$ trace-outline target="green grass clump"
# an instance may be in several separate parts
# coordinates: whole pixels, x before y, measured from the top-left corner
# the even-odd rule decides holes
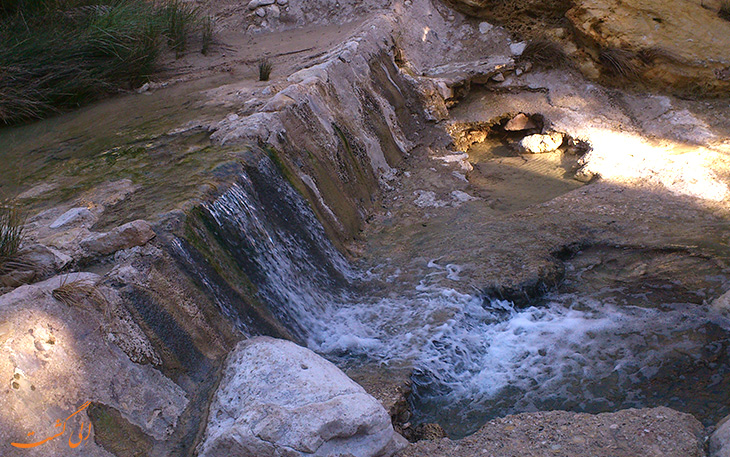
[[[0,204],[0,274],[4,274],[13,269],[14,264],[17,262],[18,255],[23,237],[23,230],[24,220],[19,209],[14,205],[10,203]]]
[[[258,63],[259,79],[261,81],[268,81],[273,67],[269,60],[264,58]]]
[[[0,122],[13,123],[41,117],[51,112],[75,107],[113,92],[134,87],[148,80],[154,69],[156,60],[165,45],[179,53],[185,49],[188,37],[200,24],[197,10],[177,0],[152,2],[145,0],[0,0]]]

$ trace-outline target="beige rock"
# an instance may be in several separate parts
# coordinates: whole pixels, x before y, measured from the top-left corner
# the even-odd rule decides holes
[[[0,373],[4,383],[3,392],[0,396],[0,456],[56,457],[86,455],[94,457],[111,456],[95,440],[96,428],[81,449],[71,449],[68,444],[70,435],[75,442],[82,421],[89,425],[89,408],[82,410],[67,422],[64,435],[35,448],[19,449],[11,446],[10,442],[31,443],[53,435],[56,419],[64,420],[88,401],[106,405],[120,411],[124,419],[149,436],[161,441],[169,438],[188,402],[184,391],[150,364],[142,365],[132,362],[127,355],[106,340],[121,329],[115,313],[108,313],[84,297],[65,303],[53,297],[53,291],[65,284],[68,288],[80,282],[96,289],[100,297],[112,296],[114,292],[97,283],[101,277],[88,273],[74,273],[18,288],[0,297]],[[132,342],[124,333],[116,336]],[[36,434],[29,438],[25,434],[33,430]]]
[[[446,438],[435,441],[421,441],[411,445],[400,453],[398,457],[463,457],[490,456],[551,457],[558,455],[562,457],[701,457],[705,455],[703,448],[704,428],[693,416],[663,407],[649,409],[631,409],[595,415],[558,411],[520,414],[490,421],[474,434],[459,441],[453,441]]]
[[[566,14],[582,42],[594,44],[600,49],[620,49],[635,53],[642,53],[646,65],[639,68],[639,76],[644,80],[664,86],[685,90],[700,88],[717,92],[730,89],[730,82],[718,77],[726,68],[730,68],[730,27],[728,22],[718,17],[715,11],[702,7],[699,2],[680,0],[635,0],[628,2],[617,0],[587,0],[581,2]]]
[[[150,224],[143,220],[137,220],[125,224],[114,229],[109,232],[100,234],[94,234],[80,243],[80,247],[84,250],[86,255],[90,256],[99,255],[107,255],[123,249],[127,249],[136,246],[143,245],[153,238],[155,234]]]
[[[510,131],[519,131],[532,129],[537,127],[534,123],[528,116],[523,113],[519,113],[519,114],[512,118],[505,126],[505,130]]]
[[[535,154],[551,152],[557,150],[562,144],[564,140],[564,134],[557,132],[552,132],[547,134],[542,134],[528,135],[519,142],[518,148],[521,152]]]

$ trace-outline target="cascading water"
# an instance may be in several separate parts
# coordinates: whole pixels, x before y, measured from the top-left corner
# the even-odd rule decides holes
[[[549,296],[538,306],[515,310],[511,303],[462,294],[447,286],[459,279],[459,265],[440,265],[436,259],[426,264],[419,284],[404,292],[397,275],[385,277],[353,268],[335,249],[304,199],[284,181],[273,163],[265,157],[232,188],[205,208],[218,237],[258,288],[259,295],[304,344],[342,365],[354,359],[386,363],[407,361],[415,367],[413,407],[418,421],[441,423],[453,437],[466,435],[490,418],[516,412],[555,409],[593,412],[664,404],[692,413],[709,422],[728,413],[730,386],[730,321],[699,304],[675,303],[652,307],[612,304],[612,300],[564,293]]]

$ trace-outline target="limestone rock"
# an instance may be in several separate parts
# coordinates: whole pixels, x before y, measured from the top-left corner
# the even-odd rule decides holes
[[[721,296],[716,299],[712,302],[712,307],[717,310],[724,313],[730,313],[730,290],[729,290]]]
[[[600,49],[618,49],[637,55],[643,63],[636,69],[642,80],[678,89],[689,90],[703,89],[718,92],[730,89],[730,82],[719,77],[725,68],[730,68],[730,36],[728,22],[718,17],[716,11],[703,7],[700,2],[680,0],[638,0],[627,2],[616,0],[589,0],[581,2],[566,14],[582,43],[594,43]]]
[[[75,225],[79,223],[87,222],[94,219],[93,213],[84,207],[77,207],[70,209],[60,216],[52,223],[48,226],[52,229],[56,229],[71,224]]]
[[[523,113],[519,113],[519,114],[512,118],[505,126],[505,130],[510,131],[519,131],[533,129],[537,127],[533,121],[528,116]]]
[[[155,234],[150,224],[143,220],[137,220],[125,224],[114,229],[109,232],[100,234],[94,234],[80,243],[80,247],[85,251],[86,255],[92,256],[97,255],[107,255],[120,250],[143,245],[153,238]]]
[[[248,9],[254,10],[262,6],[267,6],[275,3],[276,0],[252,0],[248,5]]]
[[[390,456],[403,446],[403,438],[394,432],[388,415],[382,405],[336,367],[311,351],[287,341],[264,337],[257,337],[240,343],[229,357],[222,381],[210,408],[209,420],[203,441],[199,449],[200,457],[211,457],[235,455],[264,457],[271,456],[318,456],[351,455],[357,457]]]
[[[474,434],[458,441],[453,441],[446,438],[435,441],[418,441],[400,453],[398,457],[461,457],[490,456],[551,457],[558,455],[565,457],[701,457],[705,455],[703,447],[704,428],[693,416],[663,407],[649,409],[631,409],[595,415],[560,411],[528,413],[492,420]]]
[[[0,297],[0,372],[6,384],[0,399],[0,407],[6,414],[0,427],[0,455],[37,457],[46,456],[62,457],[84,455],[94,457],[110,456],[94,439],[98,431],[95,423],[92,437],[79,449],[69,448],[69,435],[78,433],[81,422],[89,424],[88,409],[84,409],[67,423],[65,435],[35,448],[23,449],[12,448],[10,442],[33,443],[33,438],[49,436],[57,420],[66,418],[87,401],[106,405],[119,410],[125,420],[155,440],[165,440],[169,438],[188,403],[184,390],[149,364],[143,365],[132,362],[127,355],[108,341],[109,334],[118,333],[118,319],[113,311],[109,313],[83,298],[65,303],[55,298],[52,292],[63,285],[68,289],[81,283],[94,288],[102,297],[109,297],[112,291],[99,283],[100,276],[88,273],[73,273],[30,285],[22,286]],[[34,430],[36,435],[29,438],[25,435]]]
[[[519,142],[518,147],[519,150],[524,153],[537,154],[551,152],[557,150],[562,144],[564,140],[564,135],[558,131],[546,134],[539,134],[529,135],[525,137]]]
[[[39,244],[33,244],[22,249],[19,254],[22,259],[32,265],[34,269],[40,272],[49,271],[58,271],[62,269],[72,261],[71,257],[55,249]]]
[[[727,416],[719,422],[715,431],[710,437],[709,450],[709,457],[730,457],[730,416]]]

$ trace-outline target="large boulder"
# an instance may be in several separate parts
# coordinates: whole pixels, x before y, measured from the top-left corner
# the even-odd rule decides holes
[[[199,451],[200,457],[247,456],[253,457],[338,456],[373,457],[390,456],[405,445],[403,438],[394,432],[390,419],[382,405],[332,364],[309,350],[287,341],[264,337],[256,337],[240,343],[229,357],[220,386],[210,407],[209,420]]]
[[[595,415],[560,411],[528,413],[492,420],[474,434],[459,441],[453,441],[446,438],[434,441],[421,441],[410,445],[398,457],[470,457],[475,456],[570,457],[704,457],[704,428],[693,416],[663,407],[649,409],[631,409]]]

